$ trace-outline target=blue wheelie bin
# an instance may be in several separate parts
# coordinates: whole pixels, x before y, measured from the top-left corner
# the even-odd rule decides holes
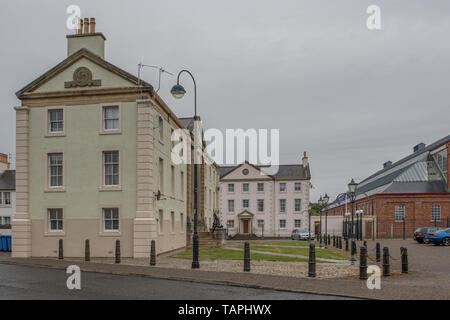
[[[5,251],[6,249],[6,241],[5,236],[0,236],[0,251]]]
[[[6,238],[7,250],[5,251],[11,252],[12,250],[11,240],[11,236],[6,236]]]

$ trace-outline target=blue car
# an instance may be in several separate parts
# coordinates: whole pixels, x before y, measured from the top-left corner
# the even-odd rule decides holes
[[[447,229],[441,229],[434,232],[428,233],[426,237],[430,242],[436,245],[438,245],[442,244],[446,246],[450,246],[450,228],[445,228]]]

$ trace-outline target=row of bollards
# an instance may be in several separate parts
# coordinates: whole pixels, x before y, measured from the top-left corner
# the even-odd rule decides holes
[[[367,242],[364,242],[364,245],[360,249],[360,279],[364,280],[368,278],[367,271],[368,266],[367,265],[367,256],[368,258],[367,249]],[[384,277],[390,276],[390,255],[388,247],[384,247],[383,250],[382,273]],[[402,273],[408,273],[408,259],[407,248],[403,247],[400,248],[401,256]],[[376,243],[376,261],[380,263],[380,243]]]
[[[151,240],[150,261],[150,265],[155,267],[156,263],[156,242],[155,240]],[[117,264],[121,263],[121,259],[120,240],[116,240],[115,247],[115,263]],[[84,260],[87,262],[91,261],[90,256],[90,242],[87,238],[87,240],[85,240],[85,256]],[[62,260],[64,257],[63,243],[63,239],[59,239],[58,246],[58,259]]]

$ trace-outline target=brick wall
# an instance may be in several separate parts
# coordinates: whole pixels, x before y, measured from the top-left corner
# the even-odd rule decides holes
[[[440,227],[450,227],[450,194],[396,194],[392,195],[376,195],[355,202],[355,210],[363,208],[365,217],[371,216],[372,212],[376,217],[376,233],[378,238],[401,238],[403,235],[403,227],[405,230],[405,237],[411,238],[415,230],[420,227],[427,226],[434,226],[435,222],[431,220],[431,206],[436,205],[441,205],[441,220],[436,222],[436,225]],[[405,205],[405,224],[400,221],[395,221],[395,205]],[[328,216],[342,215],[345,210],[345,204],[341,206],[328,210]],[[347,204],[347,210],[351,212],[351,204]]]

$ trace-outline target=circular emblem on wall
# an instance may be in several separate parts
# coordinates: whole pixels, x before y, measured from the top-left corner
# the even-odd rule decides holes
[[[245,169],[241,172],[245,175],[248,175],[249,174],[249,170],[247,169]]]
[[[84,67],[79,67],[74,71],[73,76],[73,81],[67,82],[65,82],[65,88],[80,87],[102,86],[101,85],[101,80],[93,80],[93,76],[91,71],[88,68]]]

